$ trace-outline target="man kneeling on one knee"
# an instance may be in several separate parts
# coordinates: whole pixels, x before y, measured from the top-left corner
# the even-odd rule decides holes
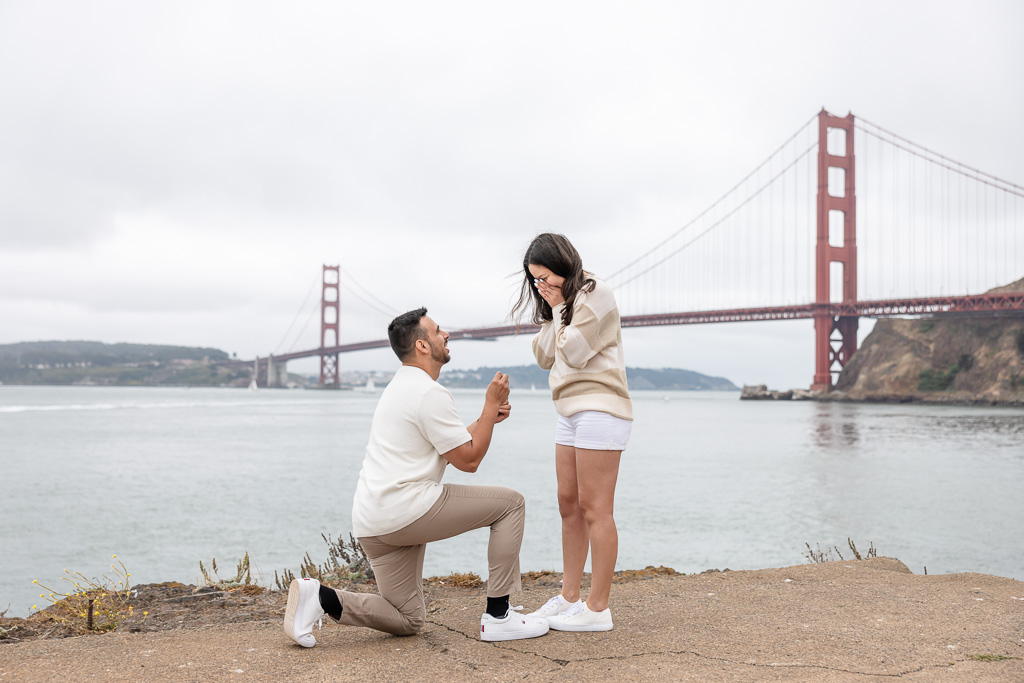
[[[321,585],[314,579],[295,579],[290,586],[284,626],[287,636],[306,648],[316,644],[312,631],[325,613],[342,624],[368,627],[396,635],[412,635],[423,629],[426,613],[422,587],[422,570],[426,544],[483,527],[490,527],[486,610],[481,617],[481,640],[493,641],[537,637],[549,631],[546,619],[519,614],[510,607],[509,594],[521,590],[519,558],[525,515],[523,495],[505,487],[465,486],[440,483],[448,463],[465,472],[475,472],[488,449],[494,426],[510,416],[508,376],[498,372],[487,388],[481,417],[467,428],[458,415],[452,394],[436,381],[442,366],[450,360],[446,333],[420,308],[396,317],[388,327],[389,342],[403,364],[383,392],[374,414],[367,448],[355,495],[352,514],[353,531],[372,566],[380,595],[335,590]]]

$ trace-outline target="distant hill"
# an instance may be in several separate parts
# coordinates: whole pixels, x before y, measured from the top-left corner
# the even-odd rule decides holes
[[[244,386],[249,382],[249,370],[230,370],[210,363],[230,358],[227,353],[218,349],[206,348],[119,343],[114,344],[86,341],[41,341],[0,345],[0,382],[8,384],[89,385],[143,385]]]
[[[738,387],[725,378],[708,376],[689,370],[670,368],[655,369],[643,368],[627,368],[627,377],[630,390],[694,390],[739,391]],[[469,371],[447,370],[442,372],[438,382],[450,387],[463,388],[482,388],[488,384],[496,372],[501,371],[509,375],[511,388],[546,387],[548,382],[548,372],[535,365],[510,367],[484,367]]]
[[[0,384],[153,386],[247,386],[250,379],[250,368],[230,369],[217,365],[214,361],[229,360],[228,354],[216,348],[207,348],[81,341],[45,341],[0,345]],[[738,387],[725,378],[707,376],[693,371],[671,368],[627,368],[630,390],[698,390],[739,391]],[[535,365],[509,367],[484,367],[473,370],[444,370],[439,381],[446,386],[461,388],[484,388],[498,370],[508,373],[513,388],[547,387],[548,372]],[[299,385],[306,384],[306,378],[291,375]],[[367,373],[376,377],[379,387],[386,383],[376,373]],[[366,381],[360,376],[358,384]]]

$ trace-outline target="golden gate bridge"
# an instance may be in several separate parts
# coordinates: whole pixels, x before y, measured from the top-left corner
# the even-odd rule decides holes
[[[1024,277],[1024,240],[1017,237],[1023,227],[1024,187],[956,161],[852,114],[839,118],[822,109],[750,173],[695,218],[604,279],[615,287],[623,327],[630,327],[796,319],[813,319],[815,372],[810,388],[827,392],[856,351],[860,317],[943,315],[1024,315],[1024,292],[984,291]],[[224,361],[224,365],[250,365],[260,386],[284,386],[287,361],[319,356],[321,387],[339,387],[338,355],[389,346],[387,339],[340,344],[340,266],[322,266],[319,344],[314,348],[244,361]],[[536,326],[504,324],[451,331],[451,340],[486,339],[536,332]]]

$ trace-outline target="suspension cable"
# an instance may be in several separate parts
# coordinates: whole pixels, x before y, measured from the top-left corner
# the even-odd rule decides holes
[[[750,202],[756,198],[776,180],[817,147],[818,142],[815,142],[779,172],[758,189],[721,218],[716,221],[703,231],[695,236],[687,243],[669,253],[645,269],[622,282],[617,283],[617,287],[621,287],[649,272],[669,259],[687,248],[712,231]]]
[[[386,310],[377,305],[365,298],[357,291],[344,282],[339,279],[339,284],[347,290],[350,294],[375,311],[383,315],[392,317],[395,315],[393,311]]]
[[[890,136],[916,147],[934,156],[967,169],[975,173],[989,177],[991,179],[1012,187],[1020,191],[1024,191],[1024,187],[1015,184],[1000,178],[999,177],[950,158],[943,155],[888,130],[868,120],[861,117],[855,117],[855,125],[870,134],[875,134],[870,131],[865,130],[858,124],[863,122]]]
[[[643,254],[605,278],[605,280],[610,280],[656,251],[680,234],[695,224],[703,217],[734,192],[769,162],[774,156],[778,154],[802,132],[812,122],[819,117],[817,113],[806,122],[777,149],[773,152],[760,164],[729,190],[707,208],[686,224]]]
[[[1015,184],[971,167],[933,152],[924,147],[908,141],[909,145],[916,146],[928,153],[925,154],[909,146],[905,146],[881,136],[876,132],[858,125],[856,127],[866,134],[873,136],[893,146],[925,160],[958,173],[965,177],[1020,197],[1024,198],[1024,187]],[[948,163],[931,158],[928,154],[939,157]],[[972,172],[968,172],[962,169],[967,169]]]
[[[313,292],[319,278],[319,273],[313,280],[305,296],[296,313],[277,346],[275,346],[273,353],[276,355],[288,337],[299,317],[307,305],[309,298]]]
[[[387,309],[389,315],[397,315],[401,313],[398,309],[382,301],[371,292],[361,285],[358,279],[346,270],[342,269],[338,269],[345,274],[354,285],[360,289],[363,293],[385,309]],[[374,307],[377,311],[381,310]],[[366,303],[363,299],[359,298]]]

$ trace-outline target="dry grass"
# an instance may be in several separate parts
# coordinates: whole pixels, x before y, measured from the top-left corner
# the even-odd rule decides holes
[[[613,582],[618,583],[642,579],[654,578],[658,576],[675,575],[680,573],[669,567],[660,566],[656,567],[649,565],[645,569],[639,570],[627,570],[615,572],[613,576]]]
[[[446,576],[433,576],[426,579],[427,583],[454,587],[459,588],[476,588],[482,586],[483,582],[479,575],[471,572],[465,573],[459,573],[453,572]]]
[[[821,551],[820,544],[816,544],[816,550],[805,542],[808,552],[803,555],[812,563],[823,563],[837,560],[833,555],[833,551],[840,562],[846,560],[837,546],[826,547],[825,551]],[[855,560],[869,559],[877,556],[877,551],[873,545],[873,542],[869,544],[869,549],[865,552],[864,556],[860,553],[852,539],[848,537],[848,545]]]
[[[247,595],[255,595],[261,593],[264,589],[253,581],[250,568],[250,559],[247,551],[244,556],[237,564],[235,576],[227,579],[222,579],[218,574],[218,569],[215,557],[211,562],[211,570],[207,570],[201,561],[199,562],[200,570],[204,580],[203,584],[198,588],[206,588],[211,587],[227,591],[240,590]]]
[[[321,584],[336,588],[342,588],[353,583],[368,583],[373,581],[375,577],[370,561],[354,536],[350,533],[348,542],[340,536],[334,542],[324,534],[320,534],[328,547],[328,559],[322,564],[316,564],[307,551],[300,566],[300,576],[304,578],[313,578],[318,580]],[[284,568],[280,576],[275,570],[275,584],[278,590],[287,590],[290,584],[296,577],[289,569]]]

